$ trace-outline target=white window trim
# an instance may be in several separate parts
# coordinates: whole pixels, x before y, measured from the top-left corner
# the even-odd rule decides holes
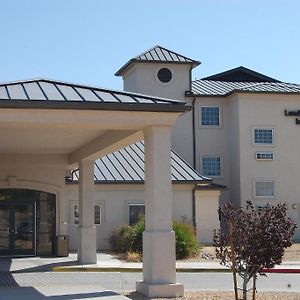
[[[77,201],[70,201],[69,218],[69,223],[73,226],[78,227],[79,225],[80,224],[75,224],[74,209],[76,205],[79,206],[79,202]],[[95,204],[95,206],[98,205],[100,206],[100,224],[93,224],[96,226],[101,226],[104,222],[104,203],[102,202],[96,201]]]
[[[202,154],[204,155],[200,155],[200,168],[201,172],[200,172],[203,176],[211,178],[215,178],[222,179],[224,178],[224,160],[223,155],[213,154]],[[220,158],[220,176],[218,176],[204,175],[203,170],[203,158],[205,157],[215,157]]]
[[[273,126],[253,126],[252,129],[252,135],[251,133],[252,141],[252,146],[257,147],[272,147],[276,146],[276,142],[275,127]],[[271,144],[255,143],[255,129],[264,130],[272,130],[272,142]]]
[[[222,105],[200,105],[199,108],[199,114],[198,112],[199,120],[199,128],[209,128],[216,129],[221,128],[223,127],[222,112]],[[204,107],[218,107],[219,109],[219,125],[202,125],[202,108]]]
[[[275,155],[273,151],[256,151],[255,154],[255,159],[258,161],[274,161],[275,159]],[[273,156],[273,158],[272,159],[262,158],[257,158],[257,156],[259,153],[272,154]]]
[[[275,178],[254,178],[253,181],[253,195],[255,199],[276,199],[277,195],[276,194],[276,187],[277,183]],[[272,196],[257,196],[256,193],[256,182],[273,182],[274,184],[274,195]]]
[[[145,207],[145,204],[140,202],[139,203],[129,202],[127,204],[127,224],[129,224],[130,218],[130,207],[133,206],[141,206]]]

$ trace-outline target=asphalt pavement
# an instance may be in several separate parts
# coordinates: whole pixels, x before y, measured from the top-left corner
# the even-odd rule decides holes
[[[77,258],[75,254],[70,255],[66,258],[41,258],[37,257],[27,258],[14,258],[0,259],[0,300],[32,299],[43,300],[49,299],[54,300],[89,299],[99,299],[103,300],[110,299],[129,299],[119,294],[122,292],[135,290],[135,282],[142,279],[142,263],[126,263],[119,260],[110,254],[98,253],[98,263],[94,265],[82,265],[77,262]],[[228,291],[232,290],[232,274],[223,272],[225,268],[214,262],[185,262],[179,261],[177,264],[177,281],[184,284],[185,291],[191,291],[202,290],[213,291],[217,290]],[[259,277],[257,283],[257,287],[259,291],[300,292],[300,273],[296,274],[271,273],[266,277]],[[296,270],[300,269],[300,264],[297,262],[287,262],[277,268],[288,270]],[[104,269],[113,271],[104,272]],[[57,269],[59,272],[52,271]]]

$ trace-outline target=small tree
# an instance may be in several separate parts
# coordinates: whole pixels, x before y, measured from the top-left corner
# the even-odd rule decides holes
[[[247,294],[248,290],[247,286],[250,280],[253,279],[253,299],[255,299],[256,285],[257,274],[265,275],[262,271],[263,268],[272,268],[277,264],[281,264],[284,250],[292,245],[292,238],[295,232],[296,225],[287,215],[287,209],[286,204],[279,204],[275,206],[268,205],[256,211],[252,202],[248,201],[245,209],[241,208],[237,209],[230,204],[223,205],[219,210],[219,214],[221,218],[225,223],[227,227],[227,231],[225,234],[215,230],[214,239],[214,243],[216,250],[216,257],[221,260],[221,264],[232,268],[234,281],[235,297],[238,300],[236,273],[240,275],[243,281],[243,300],[247,300]]]

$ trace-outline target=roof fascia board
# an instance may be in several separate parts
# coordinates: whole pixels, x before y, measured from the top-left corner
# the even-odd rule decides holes
[[[124,111],[136,111],[159,112],[184,112],[189,111],[193,108],[182,101],[182,103],[164,104],[154,103],[156,104],[134,103],[97,103],[93,102],[65,101],[57,101],[25,100],[14,100],[0,99],[0,108],[7,108],[30,109],[60,109],[75,110],[101,110]]]

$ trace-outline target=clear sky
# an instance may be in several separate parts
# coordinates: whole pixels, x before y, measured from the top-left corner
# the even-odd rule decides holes
[[[122,89],[122,80],[114,75],[115,71],[131,58],[157,44],[196,60],[200,60],[202,64],[193,71],[193,78],[197,79],[233,68],[241,65],[286,82],[300,83],[300,0],[157,0],[0,0],[0,81],[9,81],[42,77],[118,89]]]

